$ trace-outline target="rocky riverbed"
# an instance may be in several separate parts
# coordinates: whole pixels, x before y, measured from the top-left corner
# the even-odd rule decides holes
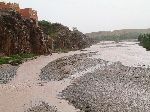
[[[76,73],[77,72],[79,72],[96,65],[98,62],[98,60],[90,58],[88,58],[94,55],[96,55],[96,52],[89,52],[90,53],[73,54],[75,55],[71,56],[60,58],[51,62],[41,70],[41,72],[40,76],[41,80],[48,81],[53,81],[51,80],[57,81],[61,80],[65,78],[67,78],[72,75]]]
[[[49,63],[46,67],[43,68],[40,76],[42,80],[50,81],[55,80],[59,81],[72,76],[72,77],[76,74],[75,78],[72,83],[64,90],[60,94],[63,99],[67,100],[77,108],[84,112],[125,112],[123,111],[132,112],[137,112],[135,111],[144,112],[148,112],[149,108],[149,100],[150,91],[149,87],[150,83],[150,68],[147,68],[148,65],[138,65],[141,63],[131,63],[135,65],[133,66],[131,65],[127,66],[130,62],[124,64],[124,66],[120,61],[116,62],[106,61],[100,58],[99,52],[94,51],[96,52],[88,53],[77,54],[68,57],[64,57]],[[118,50],[122,48],[129,48],[126,52],[130,52],[130,45],[138,45],[134,43],[125,43],[124,45],[120,44],[105,43],[99,48],[106,51],[108,49],[114,49]],[[111,56],[116,55],[115,53]]]
[[[5,84],[9,82],[13,77],[14,79],[14,77],[16,74],[16,72],[18,68],[18,66],[6,65],[0,65],[0,84]]]
[[[149,105],[150,103],[149,99],[150,93],[150,69],[143,68],[139,67],[130,67],[122,65],[119,61],[110,65],[105,66],[95,70],[94,72],[88,73],[81,77],[77,79],[69,86],[64,90],[62,91],[62,95],[64,99],[68,100],[71,103],[77,108],[81,109],[85,112],[148,112],[150,109]]]
[[[150,83],[150,74],[149,61],[145,63],[145,61],[142,55],[137,56],[135,55],[141,53],[137,50],[142,50],[142,48],[138,46],[138,44],[134,42],[128,43],[127,42],[117,43],[117,44],[112,42],[108,43],[103,42],[93,48],[87,49],[88,53],[74,54],[76,55],[60,58],[51,62],[41,70],[40,78],[45,81],[58,81],[63,80],[67,78],[73,78],[70,85],[66,88],[59,94],[62,98],[66,100],[75,107],[81,110],[81,112],[126,112],[124,111],[131,112],[148,112],[150,108],[149,105],[150,104],[149,99],[150,91],[149,87]],[[142,53],[146,54],[145,50],[143,49]],[[126,52],[119,55],[119,52]],[[109,57],[104,55],[109,53]],[[143,59],[143,63],[140,63],[142,60]],[[109,51],[110,48],[112,52]],[[148,59],[146,55],[146,60]],[[131,58],[133,60],[130,62]],[[139,59],[139,62],[136,61]],[[115,59],[112,61],[110,60]]]
[[[34,107],[29,108],[26,112],[58,112],[56,108],[48,105],[47,103],[43,102],[39,105]]]

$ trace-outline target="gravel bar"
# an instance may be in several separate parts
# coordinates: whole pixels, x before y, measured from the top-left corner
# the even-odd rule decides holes
[[[49,106],[47,103],[43,102],[41,102],[43,103],[38,106],[33,107],[28,109],[26,112],[58,112],[56,108],[52,106]]]
[[[133,67],[123,66],[120,62],[116,62],[112,64],[109,64],[94,71],[95,72],[88,73],[81,77],[77,79],[69,86],[64,90],[62,91],[61,95],[63,99],[67,100],[77,108],[81,110],[83,112],[149,112],[150,108],[150,68]]]
[[[41,70],[41,72],[40,76],[41,80],[46,81],[58,81],[64,79],[64,78],[68,78],[69,76],[74,74],[74,73],[82,71],[90,67],[95,66],[98,62],[98,60],[90,58],[92,56],[96,54],[96,52],[90,52],[90,53],[74,54],[76,55],[66,57],[60,58],[56,60],[51,62]]]
[[[6,65],[0,65],[0,84],[5,84],[9,82],[13,77],[14,79],[14,77],[16,74],[16,72],[18,68],[18,66]]]

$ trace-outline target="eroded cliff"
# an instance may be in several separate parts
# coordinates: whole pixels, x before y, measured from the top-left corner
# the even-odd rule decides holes
[[[9,55],[23,53],[28,53],[41,54],[45,54],[50,53],[50,49],[48,46],[48,38],[43,32],[40,27],[39,28],[35,20],[31,19],[26,19],[16,12],[10,11],[2,11],[1,9],[0,14],[0,54],[3,55]]]

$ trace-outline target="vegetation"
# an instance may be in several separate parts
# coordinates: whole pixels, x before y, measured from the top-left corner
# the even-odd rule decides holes
[[[49,45],[53,52],[66,52],[72,50],[82,49],[86,47],[90,46],[90,40],[86,38],[86,35],[85,35],[81,32],[78,31],[77,28],[73,28],[73,30],[71,30],[67,27],[62,25],[62,24],[57,23],[53,23],[43,20],[38,22],[40,27],[41,27],[43,31],[47,36],[48,34],[49,41]]]
[[[107,31],[102,31],[89,33],[85,34],[88,36],[96,39],[102,41],[100,40],[113,41],[126,40],[126,39],[130,40],[128,39],[137,39],[140,34],[150,33],[150,29],[125,29],[121,30]]]
[[[116,34],[104,36],[98,36],[95,38],[99,40],[102,41],[100,40],[112,41],[116,41],[130,39],[137,39],[137,37],[141,34],[139,33],[125,33],[127,34],[114,35]]]
[[[138,41],[140,42],[140,46],[141,45],[148,50],[150,50],[150,34],[141,34],[140,36],[139,34]]]
[[[58,30],[57,27],[57,26],[61,26],[61,24],[57,23],[52,23],[48,21],[42,20],[43,21],[39,21],[38,23],[40,27],[41,27],[45,34],[49,35],[50,36],[55,36],[58,31],[56,30]]]
[[[4,56],[6,57],[0,57],[0,66],[2,64],[6,64],[17,65],[21,64],[24,60],[32,58],[36,57],[35,56],[34,54],[19,54],[15,55],[12,55],[8,57]]]
[[[67,49],[63,48],[65,49],[58,48],[60,49],[55,49],[55,51],[53,52],[60,53],[67,53],[71,50]]]
[[[13,18],[16,23],[14,23],[15,24],[19,24],[15,27],[14,26],[13,23],[10,23],[12,25],[11,28],[12,28],[11,30],[9,26],[9,29],[11,33],[8,35],[4,35],[9,33],[7,32],[1,34],[5,34],[1,36],[0,37],[2,37],[0,44],[0,65],[5,64],[18,65],[20,64],[27,59],[35,57],[34,53],[35,54],[43,54],[42,50],[44,49],[46,52],[43,53],[51,52],[51,50],[54,52],[65,52],[65,53],[71,50],[75,50],[80,49],[87,47],[88,44],[85,38],[86,36],[82,33],[74,29],[76,31],[71,31],[69,28],[58,23],[53,23],[43,20],[38,22],[39,24],[39,29],[36,29],[37,27],[33,25],[29,22],[27,20],[26,24],[30,25],[25,29],[22,29],[21,32],[26,31],[26,29],[29,27],[33,26],[34,27],[28,30],[30,31],[27,31],[30,34],[25,33],[21,34],[15,31],[20,31],[18,26],[23,24],[21,19],[18,23],[19,18]],[[24,54],[20,54],[20,53],[22,49],[20,49],[19,45],[22,44],[22,40],[25,40],[25,42],[28,42],[28,40],[26,40],[26,37],[30,37],[29,42],[31,46],[29,46],[28,47],[28,43],[23,44],[23,50]],[[30,48],[30,47],[34,54],[28,54],[28,50],[26,53],[26,48]],[[6,18],[6,22],[3,23],[2,30],[3,28],[7,22],[8,18]],[[34,37],[37,34],[37,39],[35,38]],[[6,46],[10,46],[10,48],[6,48]],[[12,20],[12,17],[10,17],[10,20]],[[31,29],[34,32],[30,32]],[[11,31],[15,30],[12,33]],[[6,38],[3,37],[8,37],[8,39]],[[33,36],[33,38],[31,38],[32,36]],[[0,31],[3,32],[5,31]],[[10,40],[13,39],[15,40]],[[6,43],[9,42],[11,43]],[[3,52],[6,51],[8,52]]]

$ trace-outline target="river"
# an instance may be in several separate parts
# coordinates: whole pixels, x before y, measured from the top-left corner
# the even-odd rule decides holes
[[[77,112],[78,110],[76,109],[65,100],[59,99],[58,94],[63,90],[69,85],[70,85],[74,78],[69,78],[64,79],[60,81],[53,81],[46,83],[42,86],[41,87],[39,78],[40,70],[44,67],[50,62],[62,57],[71,55],[76,54],[92,52],[96,52],[98,53],[91,58],[98,58],[111,62],[115,62],[120,61],[122,64],[127,66],[142,67],[146,68],[150,66],[150,52],[140,46],[139,46],[137,42],[131,42],[123,41],[125,42],[116,43],[111,41],[109,42],[104,41],[85,49],[81,51],[72,51],[68,53],[59,53],[61,54],[56,53],[48,56],[41,56],[34,60],[28,61],[22,64],[17,71],[17,74],[13,80],[9,83],[4,85],[0,85],[0,112],[23,112],[32,106],[38,105],[40,102],[44,101],[48,103],[52,106],[56,106],[59,111],[62,112]],[[87,71],[83,71],[75,74],[73,74],[77,76],[75,78],[80,77],[80,76],[86,74],[84,73],[90,72],[96,68],[96,66],[93,66],[92,68]]]

